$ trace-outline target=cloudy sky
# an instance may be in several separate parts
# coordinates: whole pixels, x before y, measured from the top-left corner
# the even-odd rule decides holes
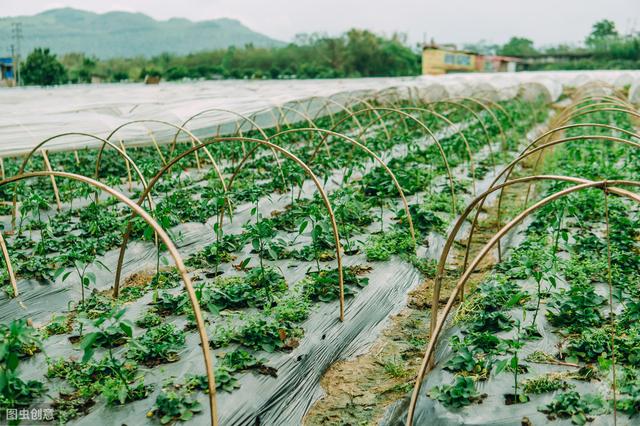
[[[595,21],[605,18],[613,20],[621,32],[640,30],[640,0],[340,0],[107,0],[0,0],[2,16],[30,15],[53,8],[70,7],[101,12],[116,10],[141,12],[162,20],[181,16],[195,21],[223,17],[236,18],[254,30],[284,41],[291,41],[296,34],[306,32],[325,32],[329,34],[338,34],[352,27],[365,28],[384,33],[402,32],[408,34],[411,43],[433,38],[437,41],[460,43],[483,40],[502,43],[515,34],[533,39],[538,46],[566,42],[581,42]]]

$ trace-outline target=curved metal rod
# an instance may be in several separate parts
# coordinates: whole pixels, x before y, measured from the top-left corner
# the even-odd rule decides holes
[[[102,146],[108,145],[112,148],[116,150],[126,163],[130,164],[139,178],[144,188],[146,188],[147,184],[144,176],[134,161],[119,147],[108,140],[92,134],[79,132],[69,132],[53,136],[44,140],[32,148],[30,152],[25,156],[18,171],[18,175],[23,174],[29,161],[35,152],[49,142],[58,138],[66,136],[81,136],[95,139],[102,142]],[[14,189],[12,215],[12,227],[15,227],[15,223],[17,211],[17,185]],[[147,201],[148,201],[150,210],[153,210],[153,203],[151,197],[148,197]],[[98,178],[98,170],[96,167],[95,177],[96,181]]]
[[[588,105],[578,108],[573,111],[565,118],[563,117],[561,124],[563,124],[569,121],[574,120],[579,117],[584,115],[601,112],[618,112],[633,116],[640,119],[640,114],[635,110],[620,108],[615,108],[616,104],[612,103],[608,103],[605,105],[600,103],[598,106],[602,105],[606,107],[590,110],[588,108],[595,106],[594,104]],[[613,105],[615,107],[608,107],[607,105]]]
[[[198,144],[202,145],[202,142],[191,132],[183,127],[166,121],[149,119],[141,119],[127,122],[118,126],[110,133],[106,139],[110,140],[118,131],[127,126],[135,124],[154,123],[165,125],[184,132],[192,139],[192,145]],[[204,150],[211,162],[218,177],[221,182],[223,188],[226,193],[226,186],[224,179],[216,162],[209,151],[205,148]],[[96,162],[96,170],[99,170],[101,160],[102,152],[104,149],[105,145],[104,142],[99,150]],[[169,156],[173,156],[173,151],[171,151]]]
[[[251,150],[247,151],[239,163],[236,167],[229,180],[228,187],[231,187],[237,176],[244,167],[246,163],[249,159],[257,150],[261,145],[255,145]],[[283,117],[282,108],[300,115],[305,118],[310,126],[314,128],[318,128],[313,119],[309,116],[295,109],[280,105],[278,108],[280,112],[280,116],[278,120],[277,128],[280,129],[279,119]],[[282,176],[283,185],[285,182],[285,177],[280,166],[280,172]],[[263,132],[262,133],[264,140],[269,140],[269,136],[265,135],[267,134]],[[327,152],[330,156],[329,148],[327,144]],[[291,124],[285,123],[287,127],[291,127]]]
[[[431,311],[432,318],[437,318],[438,305],[436,306],[439,302],[442,283],[447,260],[452,246],[460,230],[468,217],[477,205],[476,213],[482,209],[484,202],[488,196],[499,190],[501,191],[510,186],[523,183],[530,183],[541,180],[548,180],[565,181],[579,184],[588,182],[590,181],[580,178],[557,175],[536,175],[507,180],[504,182],[488,188],[486,191],[471,201],[457,220],[449,234],[447,239],[443,247],[436,271],[433,288],[432,313]],[[435,325],[432,321],[430,330],[432,331]],[[462,270],[467,268],[465,263]]]
[[[590,89],[595,88],[606,88],[611,90],[615,95],[620,97],[624,96],[621,90],[617,89],[614,85],[603,81],[590,81],[578,87],[576,91],[575,96],[584,96],[584,92]],[[602,96],[607,96],[606,94]]]
[[[499,120],[491,108],[490,108],[482,102],[472,97],[455,97],[450,100],[455,100],[459,99],[462,100],[466,100],[474,104],[479,106],[488,113],[497,126],[501,136],[503,142],[501,147],[502,151],[506,149],[507,143],[506,135],[501,124]],[[511,116],[505,113],[505,114],[509,119],[512,123]]]
[[[640,140],[640,135],[618,127],[610,125],[595,123],[577,123],[573,124],[557,127],[555,127],[539,136],[524,149],[521,154],[525,152],[530,148],[542,140],[548,141],[551,135],[559,131],[573,128],[586,127],[597,127],[604,128],[626,134],[626,135]],[[542,151],[539,151],[534,166],[533,173],[536,173],[541,157]],[[500,192],[498,202],[498,217],[500,217],[501,205],[502,204],[503,192]],[[524,202],[525,206],[528,201],[530,190],[530,186],[528,187]],[[512,169],[506,172],[505,180],[509,180]]]
[[[415,246],[417,243],[412,218],[406,198],[402,189],[394,174],[380,157],[368,148],[354,139],[343,134],[324,129],[302,128],[304,129],[292,129],[283,131],[274,135],[269,139],[274,139],[282,135],[290,133],[308,131],[321,133],[339,138],[363,151],[375,160],[374,161],[381,165],[386,172],[390,177],[400,196],[407,218],[411,236]],[[308,164],[311,165],[312,158]]]
[[[423,378],[429,368],[434,350],[445,322],[461,289],[466,283],[477,266],[503,236],[528,216],[547,204],[571,193],[589,188],[598,188],[630,199],[640,204],[640,196],[629,191],[610,187],[621,185],[640,186],[640,182],[620,180],[610,181],[588,181],[557,192],[547,197],[523,211],[497,232],[484,246],[459,279],[448,300],[440,317],[431,317],[437,321],[430,336],[428,346],[422,361],[413,390],[407,417],[407,425],[412,426],[416,406]],[[481,197],[487,197],[485,192]]]
[[[386,112],[379,118],[382,119],[388,115],[397,114],[400,116],[405,117],[418,124],[422,129],[425,132],[433,139],[443,160],[448,175],[450,186],[452,202],[452,212],[456,212],[456,204],[455,191],[452,172],[443,149],[439,141],[435,135],[423,122],[412,115],[398,109],[382,107],[376,107],[375,110]],[[319,150],[321,144],[318,144],[312,154],[309,161],[313,161]],[[370,111],[370,108],[354,111],[353,115],[358,114]],[[367,124],[365,130],[375,122],[375,120]],[[323,142],[328,136],[327,134],[323,139]],[[341,123],[339,121],[336,126]]]
[[[372,104],[368,101],[366,99],[353,96],[351,96],[350,99],[355,99],[357,106],[357,103],[362,103],[365,107],[370,108],[374,108],[374,105]],[[391,136],[389,132],[385,122],[381,120],[381,124],[383,128],[383,130],[388,141],[392,140],[391,139]],[[373,111],[374,115],[379,119],[380,119],[380,115],[378,111],[374,110]],[[353,112],[353,108],[349,108],[350,112]],[[366,138],[364,141],[366,142]]]
[[[580,105],[584,104],[588,102],[599,103],[603,103],[605,102],[615,104],[626,107],[630,109],[634,109],[633,105],[624,99],[607,95],[589,95],[591,96],[582,97],[576,100],[569,106],[566,108],[576,108]]]
[[[611,125],[596,123],[574,123],[552,128],[539,136],[533,141],[526,146],[521,152],[521,154],[528,151],[531,148],[536,146],[538,142],[544,139],[547,139],[556,132],[574,128],[587,127],[591,128],[592,127],[606,128],[606,129],[626,134],[626,135],[640,140],[640,134],[639,134]]]
[[[493,180],[489,187],[490,188],[494,187],[503,175],[510,172],[519,162],[537,152],[556,145],[582,140],[603,140],[630,145],[640,149],[640,143],[635,142],[628,140],[610,136],[602,135],[580,135],[582,136],[577,136],[560,139],[543,144],[524,152],[507,165]],[[482,201],[479,209],[477,210],[469,232],[469,236],[463,264],[466,267],[473,238],[475,228],[476,228],[481,208],[482,209],[484,201]],[[501,253],[499,250],[499,259],[501,259]],[[500,222],[498,220],[498,226],[500,226]]]
[[[268,141],[244,137],[225,137],[207,141],[203,144],[195,146],[175,157],[164,166],[149,183],[149,185],[138,201],[139,204],[164,174],[179,161],[190,154],[209,145],[226,142],[251,142],[271,147],[298,164],[307,174],[313,181],[323,201],[331,222],[336,246],[336,257],[339,276],[340,298],[340,320],[344,322],[344,281],[342,264],[340,239],[334,213],[328,198],[320,182],[314,173],[304,162],[284,148],[281,147]],[[114,283],[114,297],[117,297],[124,255],[131,230],[131,220],[136,216],[133,214],[129,221],[128,228],[124,235],[116,270],[116,275]],[[224,208],[220,213],[223,214]]]
[[[555,127],[543,134],[527,146],[522,152],[526,152],[531,147],[536,145],[538,141],[543,140],[548,141],[552,134],[558,131],[574,128],[587,127],[597,127],[604,128],[626,134],[626,135],[640,140],[640,135],[618,127],[610,125],[595,123],[577,123],[559,127]],[[498,223],[500,223],[499,219],[501,216],[501,208],[504,191],[500,191],[498,198],[497,211]],[[542,151],[539,151],[533,168],[533,174],[537,173],[538,167],[542,157]],[[528,187],[523,204],[525,207],[528,203],[529,197],[531,190],[531,183]],[[509,180],[513,168],[512,168],[506,172],[505,181]],[[500,249],[500,244],[498,246]]]
[[[467,139],[464,134],[460,129],[459,123],[454,124],[453,122],[443,115],[436,112],[432,110],[416,107],[407,107],[405,108],[401,108],[401,110],[406,111],[417,111],[423,113],[429,113],[442,120],[449,126],[453,128],[457,134],[461,137],[465,146],[469,157],[469,161],[470,169],[472,177],[472,181],[473,195],[477,194],[476,193],[475,167],[472,153]]]
[[[171,152],[170,156],[173,156],[173,154],[179,135],[189,122],[198,117],[211,112],[220,112],[232,114],[242,119],[241,124],[237,125],[236,130],[236,134],[239,132],[242,137],[242,132],[241,128],[244,123],[249,122],[265,139],[269,138],[262,127],[258,125],[256,121],[246,115],[229,110],[220,108],[209,108],[194,115],[185,120],[177,131],[173,138]],[[280,160],[275,150],[271,149],[273,156],[284,184],[285,179]],[[215,136],[218,137],[219,133]]]
[[[94,187],[115,197],[143,219],[148,225],[152,227],[171,255],[184,283],[193,309],[202,349],[208,382],[209,401],[211,413],[211,426],[218,426],[217,414],[215,377],[213,367],[213,361],[209,348],[209,342],[198,300],[182,259],[177,249],[168,235],[158,223],[140,206],[145,198],[141,198],[137,204],[115,189],[96,180],[80,175],[64,172],[44,171],[19,174],[0,181],[0,187],[10,183],[36,177],[45,177],[54,176],[79,181]]]
[[[450,104],[456,107],[461,108],[468,112],[472,114],[475,119],[477,120],[480,125],[485,136],[486,141],[489,149],[492,162],[493,171],[496,172],[496,166],[495,157],[492,149],[491,142],[491,138],[487,128],[483,121],[477,112],[468,106],[460,102],[453,101],[447,100],[442,100],[429,103],[429,104],[434,106],[438,104]]]
[[[12,264],[4,238],[0,230],[0,247],[7,271],[9,278],[10,283],[13,290],[13,297],[17,297],[19,295],[18,290],[17,283],[14,271]]]
[[[576,101],[564,109],[558,116],[557,121],[563,124],[573,119],[573,115],[578,113],[582,111],[587,111],[587,113],[593,113],[598,112],[600,108],[611,107],[620,107],[621,105],[619,101],[615,100],[601,100],[597,99],[588,103]]]
[[[566,108],[554,121],[556,128],[568,128],[565,126],[561,126],[571,120],[575,120],[579,117],[599,112],[610,111],[620,112],[632,115],[637,114],[633,108],[630,110],[623,108],[621,109],[609,107],[612,105],[617,107],[620,103],[618,99],[613,98],[613,101],[608,101],[602,102],[598,101],[594,104],[589,104],[576,108],[576,106],[583,103],[583,99],[577,100],[571,105]],[[503,196],[503,191],[501,191],[498,200],[498,210],[497,215],[499,227],[500,221],[501,208]],[[544,137],[547,141],[554,130],[547,132],[535,140],[533,145]],[[542,151],[538,153],[534,167],[534,174],[541,159]],[[525,198],[525,206],[528,201],[531,188],[529,185]],[[498,255],[501,259],[501,246],[498,242]],[[616,128],[616,130],[629,134],[629,132],[623,129]],[[508,170],[506,180],[510,175],[512,169]],[[595,100],[601,97],[594,97]],[[476,213],[476,220],[479,213]],[[467,260],[465,257],[465,265]]]

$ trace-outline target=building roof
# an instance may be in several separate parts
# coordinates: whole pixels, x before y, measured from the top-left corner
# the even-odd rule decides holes
[[[461,53],[466,54],[477,55],[478,53],[473,51],[458,49],[450,46],[444,45],[438,45],[434,43],[428,43],[423,45],[423,50],[438,50],[455,53]]]
[[[504,62],[522,62],[522,59],[520,58],[508,56],[494,55],[480,55],[482,56],[486,59],[493,60],[498,60]]]

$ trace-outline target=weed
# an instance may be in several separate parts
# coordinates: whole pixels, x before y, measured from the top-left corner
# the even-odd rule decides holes
[[[522,382],[522,389],[525,394],[539,394],[551,392],[558,390],[566,390],[574,387],[574,386],[565,381],[565,375],[557,373],[551,373],[539,376],[528,379]]]

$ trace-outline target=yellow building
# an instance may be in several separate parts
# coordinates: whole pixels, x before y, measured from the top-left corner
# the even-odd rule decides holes
[[[451,72],[471,72],[476,70],[477,55],[472,52],[464,51],[433,45],[424,45],[422,59],[422,73],[425,75],[436,75],[445,74]]]

